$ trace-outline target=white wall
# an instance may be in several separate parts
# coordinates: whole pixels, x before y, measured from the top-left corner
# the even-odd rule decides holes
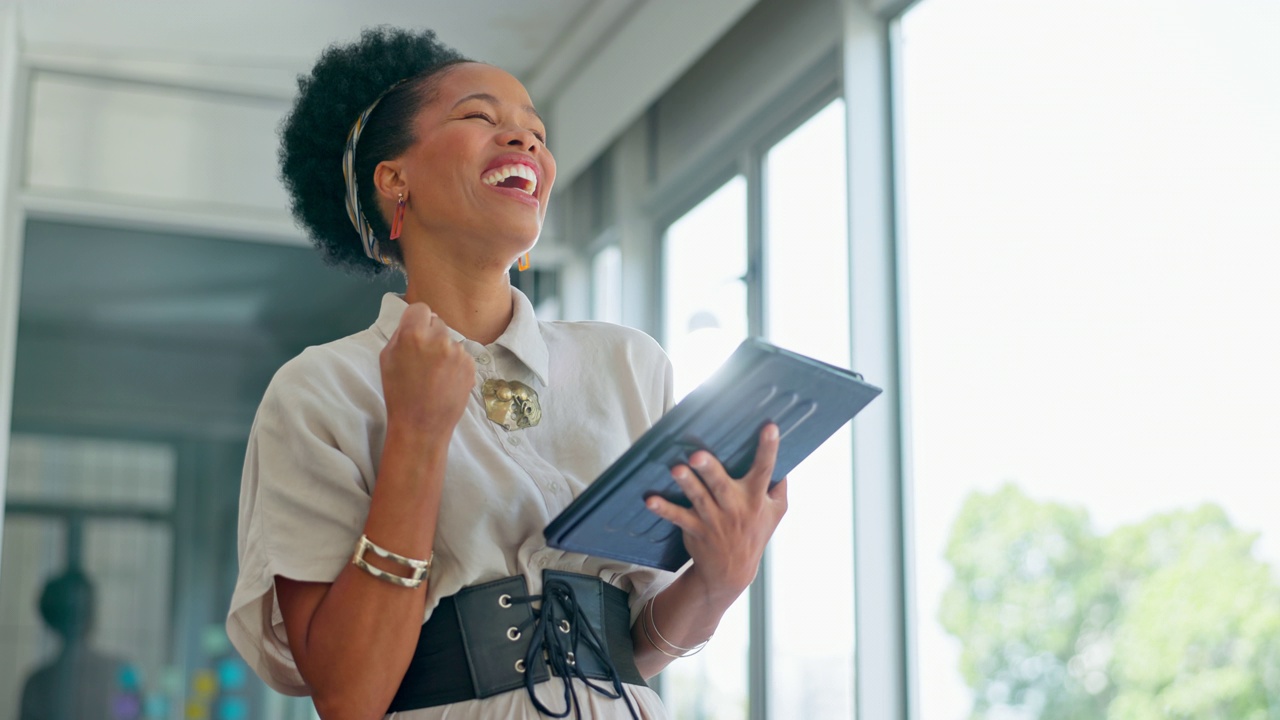
[[[75,218],[156,229],[195,231],[302,244],[302,236],[293,226],[284,189],[277,178],[276,128],[289,106],[289,96],[206,86],[194,77],[162,82],[139,75],[113,74],[61,67],[39,58],[30,73],[30,128],[25,142],[26,158],[21,183],[24,206],[35,216],[53,219]]]
[[[17,198],[17,159],[20,155],[21,137],[18,127],[21,116],[19,99],[20,79],[20,48],[16,5],[0,3],[0,499],[4,496],[7,475],[9,436],[15,358],[21,254],[22,215]]]
[[[37,70],[32,79],[31,118],[24,183],[28,192],[200,210],[224,208],[270,219],[286,220],[287,198],[277,176],[275,128],[288,108],[287,100],[190,90]]]
[[[757,0],[647,0],[627,21],[625,25],[599,45],[596,52],[554,95],[547,115],[555,140],[557,163],[562,179],[569,180],[584,168],[615,139],[722,35],[755,4]]]
[[[688,175],[691,169],[708,164],[706,148],[724,147],[728,156],[742,149],[732,146],[734,136],[751,135],[752,129],[745,124],[755,121],[793,87],[804,83],[806,74],[841,45],[841,10],[833,0],[789,0],[785,3],[760,2],[692,68],[662,95],[656,106],[656,140],[654,169],[659,186],[670,178]]]

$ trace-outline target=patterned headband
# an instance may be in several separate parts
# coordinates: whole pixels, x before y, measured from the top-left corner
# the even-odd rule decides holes
[[[356,148],[361,134],[366,125],[370,115],[384,97],[407,80],[400,80],[383,92],[363,111],[352,126],[348,134],[343,156],[342,167],[346,188],[345,204],[350,221],[360,235],[363,250],[369,258],[383,264],[390,264],[380,247],[377,239],[360,206],[356,173],[354,164]]]

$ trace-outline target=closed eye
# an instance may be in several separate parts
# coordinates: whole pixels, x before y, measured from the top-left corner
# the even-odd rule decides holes
[[[471,112],[463,116],[466,119],[478,118],[484,120],[493,126],[497,124],[493,117],[483,112]],[[545,146],[547,143],[545,132],[537,130],[529,130],[537,138],[539,142]]]

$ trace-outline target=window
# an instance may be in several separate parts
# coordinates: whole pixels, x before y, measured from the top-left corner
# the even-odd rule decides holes
[[[78,671],[45,688],[81,707],[111,701],[119,712],[140,710],[145,699],[164,697],[160,679],[171,672],[172,533],[176,455],[170,445],[30,435],[16,435],[11,440],[3,545],[4,582],[0,590],[0,641],[7,650],[0,661],[0,697],[13,699],[0,707],[0,718],[16,717],[24,684],[39,668],[51,673],[52,664],[66,652],[56,632],[67,632],[77,638],[74,646],[86,660],[77,668],[95,668],[100,672]],[[87,620],[89,633],[83,637],[71,630]],[[44,601],[52,614],[42,618],[40,610]],[[53,695],[44,695],[46,708]]]
[[[769,571],[769,703],[772,717],[853,718],[854,610],[851,439],[847,426],[788,475],[788,512],[771,541]],[[836,99],[767,151],[764,167],[765,215],[765,306],[767,337],[779,345],[843,367],[849,367],[850,335],[844,100]]]
[[[665,344],[673,364],[677,401],[702,382],[725,360],[747,333],[746,276],[747,264],[746,179],[739,175],[731,179],[668,227],[663,244],[664,270]],[[663,690],[667,705],[676,717],[704,720],[730,720],[747,718],[748,632],[749,596],[744,593],[722,620],[713,642],[700,654],[674,663],[663,673]]]
[[[763,248],[761,268],[749,268],[749,175],[735,175],[668,227],[663,244],[666,345],[674,364],[677,398],[685,395],[717,368],[752,328],[763,328],[765,336],[779,345],[846,367],[849,363],[849,279],[844,102],[837,98],[790,125],[790,132],[745,160],[759,170]],[[764,590],[744,596],[724,619],[714,641],[702,655],[675,663],[664,674],[664,692],[676,718],[745,718],[750,703],[766,696],[770,717],[853,717],[854,634],[851,439],[846,428],[789,475],[790,510],[771,543]],[[767,692],[748,693],[749,657],[754,657],[767,672]],[[763,317],[751,318],[751,294],[761,293]],[[765,601],[753,612],[752,600]]]
[[[597,252],[592,256],[591,277],[591,317],[595,320],[617,324],[622,324],[622,260],[621,249],[616,245],[608,245]]]
[[[709,376],[747,335],[747,291],[745,281],[747,269],[746,180],[739,174],[669,226],[664,239],[664,284],[666,344],[675,368],[676,398],[680,399]]]
[[[909,377],[919,716],[932,719],[1102,717],[1263,717],[1280,704],[1280,534],[1274,516],[1279,503],[1280,343],[1275,332],[1280,277],[1280,84],[1276,84],[1280,6],[1243,0],[1088,4],[1055,0],[1023,4],[985,0],[927,0],[901,19],[906,304]]]

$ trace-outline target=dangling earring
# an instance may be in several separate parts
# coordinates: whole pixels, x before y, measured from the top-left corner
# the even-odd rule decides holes
[[[394,215],[389,237],[390,241],[399,239],[401,235],[406,205],[403,193],[399,193],[397,205]]]
[[[530,256],[527,251],[518,261],[517,268],[520,272],[527,271],[530,267]]]

